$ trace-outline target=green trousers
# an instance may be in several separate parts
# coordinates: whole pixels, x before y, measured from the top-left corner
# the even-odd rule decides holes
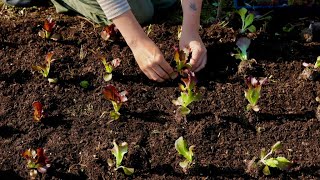
[[[106,17],[103,11],[100,6],[96,0],[51,0],[55,7],[58,13],[64,13],[72,11],[80,14],[92,21],[102,25],[106,25],[112,23]],[[140,24],[145,23],[151,20],[154,14],[154,9],[162,9],[167,8],[173,5],[177,0],[127,0],[130,6],[133,13]]]

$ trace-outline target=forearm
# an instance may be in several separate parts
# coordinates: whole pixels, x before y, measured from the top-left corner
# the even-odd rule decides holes
[[[183,11],[183,25],[182,23],[183,29],[187,29],[189,30],[198,32],[200,25],[200,17],[202,5],[202,0],[181,0],[182,7]]]
[[[119,30],[126,41],[129,47],[131,48],[142,38],[147,38],[147,36],[143,30],[141,26],[136,19],[131,10],[128,10],[123,14],[114,18],[112,20],[115,25]]]

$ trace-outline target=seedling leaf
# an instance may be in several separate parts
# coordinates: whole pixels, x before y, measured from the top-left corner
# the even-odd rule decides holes
[[[113,142],[114,147],[111,150],[112,153],[116,159],[116,167],[118,168],[120,166],[123,159],[123,157],[128,151],[128,144],[125,142],[122,143],[118,146],[116,142],[115,143],[115,139]]]
[[[44,118],[44,114],[43,105],[38,101],[34,101],[32,105],[34,109],[34,112],[33,117],[34,121],[38,122],[41,121],[42,118]]]
[[[256,32],[256,27],[253,25],[252,25],[248,27],[249,32],[253,33]]]
[[[134,168],[128,168],[124,166],[120,166],[119,168],[122,168],[125,174],[129,176],[133,174],[134,172]]]
[[[284,157],[278,157],[276,158],[278,162],[278,166],[277,167],[281,170],[285,170],[289,168],[292,164],[293,163]]]
[[[88,81],[81,81],[80,84],[81,87],[87,89],[90,85]]]
[[[179,154],[183,156],[185,158],[190,162],[192,162],[193,158],[193,151],[192,151],[194,147],[195,146],[190,146],[188,151],[187,146],[187,144],[185,140],[184,140],[182,136],[178,138],[175,142],[175,147]]]
[[[271,174],[268,166],[264,166],[263,170],[262,171],[264,175],[270,175]]]
[[[270,167],[276,168],[278,165],[278,161],[274,158],[269,158],[271,159],[267,159],[265,162],[266,165]]]
[[[275,152],[276,151],[281,148],[282,148],[282,146],[281,141],[276,142],[273,146],[272,145],[271,151]]]

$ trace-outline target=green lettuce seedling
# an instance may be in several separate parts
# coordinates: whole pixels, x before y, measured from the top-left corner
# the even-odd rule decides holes
[[[242,26],[240,30],[240,33],[245,33],[247,29],[250,32],[256,32],[256,27],[253,25],[252,25],[254,18],[254,14],[250,13],[247,14],[248,10],[246,8],[242,8],[237,11],[241,18],[242,22]]]
[[[107,61],[106,58],[101,56],[100,59],[104,66],[106,71],[106,73],[103,77],[104,80],[106,81],[110,81],[112,78],[112,73],[113,69],[119,66],[121,61],[119,58],[114,59],[111,61]]]
[[[128,92],[126,91],[122,91],[120,94],[115,87],[116,86],[110,85],[108,85],[104,88],[103,93],[105,97],[105,98],[112,102],[112,103],[114,110],[110,112],[110,116],[112,120],[116,120],[119,119],[120,115],[119,111],[123,103],[127,101],[127,97],[126,96]]]
[[[188,63],[187,62],[189,56],[189,52],[190,53],[188,49],[179,50],[178,48],[174,48],[175,53],[174,55],[174,59],[176,63],[176,71],[181,75],[183,74],[183,70],[186,69],[191,69],[191,65]]]
[[[281,170],[288,170],[293,164],[293,162],[284,157],[269,157],[271,156],[278,150],[282,148],[282,145],[280,141],[277,141],[271,148],[271,150],[267,153],[265,149],[263,148],[260,153],[260,158],[258,159],[255,158],[249,162],[247,169],[250,172],[257,169],[262,171],[264,175],[269,175],[271,174],[270,170],[270,166],[272,168],[277,168]]]
[[[108,164],[111,168],[112,167],[115,165],[115,170],[122,169],[126,175],[132,175],[134,172],[134,168],[129,168],[121,165],[124,156],[128,151],[128,144],[125,142],[124,142],[119,145],[118,146],[116,142],[115,143],[115,139],[113,142],[113,146],[114,146],[111,150],[111,152],[114,156],[116,160],[115,164],[114,161],[110,159],[108,159]]]
[[[182,82],[183,80],[184,85],[180,84],[179,85],[180,91],[181,89],[181,94],[178,98],[177,100],[173,100],[172,103],[178,106],[181,106],[178,108],[178,112],[179,112],[184,116],[188,115],[189,114],[191,110],[187,107],[188,105],[195,101],[199,101],[201,98],[201,96],[196,87],[197,81],[196,76],[195,78],[195,73],[189,70],[190,69],[185,69],[184,72],[187,77],[185,78],[181,78]]]
[[[48,159],[45,155],[44,150],[43,148],[38,148],[37,150],[29,149],[23,152],[22,155],[27,161],[27,166],[30,171],[29,172],[30,178],[35,180],[39,172],[43,174],[46,173],[48,168],[50,167],[50,163]]]
[[[248,60],[248,53],[247,51],[251,43],[251,40],[249,38],[245,37],[241,37],[241,39],[240,37],[236,43],[237,47],[238,47],[237,52],[236,54],[232,53],[231,52],[231,56],[233,56],[237,59],[242,60],[240,61],[244,61]]]
[[[187,143],[183,138],[181,135],[175,142],[175,148],[178,152],[181,155],[186,159],[178,164],[182,167],[182,168],[185,173],[186,173],[188,169],[192,166],[194,162],[193,163],[193,159],[194,153],[193,155],[193,150],[195,147],[194,145],[190,146],[188,150],[187,147]]]
[[[45,60],[45,65],[33,65],[32,68],[34,71],[37,71],[43,75],[43,77],[48,77],[50,70],[50,65],[52,61],[53,63],[54,59],[52,59],[52,57],[54,53],[55,52],[50,52],[46,55]]]
[[[266,83],[267,82],[267,78],[263,78],[259,80],[258,80],[255,78],[250,76],[246,78],[246,83],[248,87],[249,88],[245,91],[245,97],[248,101],[249,103],[246,108],[249,112],[251,109],[257,112],[258,110],[259,112],[259,108],[257,104],[260,97],[260,93],[262,85]]]
[[[318,56],[317,59],[316,63],[314,64],[304,62],[303,64],[302,64],[305,68],[301,74],[300,77],[304,79],[314,80],[314,81],[320,78],[320,56]]]

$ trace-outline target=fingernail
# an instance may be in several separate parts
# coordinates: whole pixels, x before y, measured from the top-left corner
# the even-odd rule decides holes
[[[171,73],[170,76],[171,79],[174,79],[178,77],[178,73],[174,71],[174,72]]]

